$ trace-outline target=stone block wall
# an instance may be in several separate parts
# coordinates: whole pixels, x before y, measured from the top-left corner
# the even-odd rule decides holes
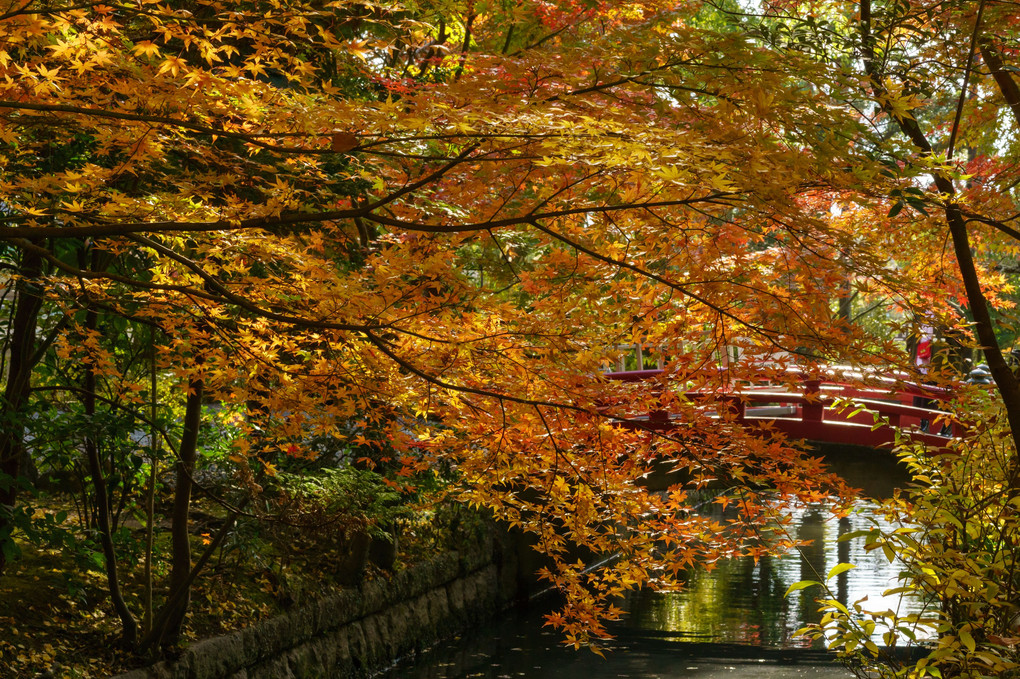
[[[488,539],[466,552],[452,552],[384,579],[367,582],[360,587],[345,589],[334,595],[231,634],[194,643],[177,659],[119,675],[115,679],[362,679],[382,670],[397,658],[426,647],[443,637],[470,627],[494,615],[518,596],[521,579],[516,551],[505,542]]]

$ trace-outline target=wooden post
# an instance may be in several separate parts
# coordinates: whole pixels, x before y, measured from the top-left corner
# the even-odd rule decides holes
[[[820,399],[821,394],[820,390],[821,384],[821,380],[817,379],[807,379],[805,382],[805,396],[811,400],[802,406],[802,420],[819,422],[823,421],[824,406]]]

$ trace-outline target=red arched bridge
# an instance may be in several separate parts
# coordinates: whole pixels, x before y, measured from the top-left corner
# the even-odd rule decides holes
[[[875,448],[892,446],[896,437],[893,428],[898,428],[913,440],[937,449],[945,448],[952,437],[961,435],[961,424],[952,422],[949,413],[939,410],[936,405],[953,397],[951,391],[933,386],[888,380],[888,387],[866,387],[811,377],[801,379],[799,388],[780,386],[752,386],[731,389],[713,396],[715,401],[725,402],[738,421],[748,426],[766,426],[786,434],[791,438],[822,442],[860,445]],[[665,411],[656,411],[629,418],[633,426],[661,431],[668,430],[680,424],[674,415]],[[637,382],[661,378],[665,371],[658,369],[606,373],[606,378],[628,382]],[[709,396],[704,392],[688,392],[684,395],[693,400]],[[912,404],[919,401],[933,405],[919,407]]]

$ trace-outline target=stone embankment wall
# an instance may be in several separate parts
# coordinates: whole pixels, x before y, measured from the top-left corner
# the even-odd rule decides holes
[[[424,648],[435,641],[493,616],[516,598],[520,589],[520,568],[516,554],[505,542],[489,539],[467,552],[452,552],[396,574],[390,578],[372,581],[256,624],[239,632],[194,643],[177,659],[119,675],[116,679],[255,679],[362,678],[382,670],[395,659]]]

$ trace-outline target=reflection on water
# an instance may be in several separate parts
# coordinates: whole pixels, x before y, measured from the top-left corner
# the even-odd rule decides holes
[[[780,653],[749,647],[713,644],[681,644],[628,634],[610,643],[603,658],[584,650],[564,649],[561,635],[543,627],[540,611],[521,617],[513,615],[490,627],[474,631],[465,638],[447,641],[420,656],[403,660],[384,675],[385,679],[635,679],[848,679],[854,675],[821,652],[790,651]]]
[[[921,611],[922,603],[916,600],[882,596],[883,591],[897,586],[898,565],[887,561],[881,550],[866,551],[863,537],[839,542],[839,537],[850,532],[874,528],[876,520],[882,527],[889,527],[864,505],[856,514],[841,518],[833,516],[826,507],[816,506],[792,511],[791,533],[799,539],[812,541],[797,551],[778,557],[762,557],[756,564],[751,558],[721,562],[714,571],[694,573],[682,591],[666,593],[646,591],[632,596],[627,606],[631,614],[624,623],[625,628],[689,642],[700,641],[745,644],[774,648],[804,647],[806,641],[794,637],[795,631],[808,623],[820,621],[822,614],[814,600],[821,593],[815,587],[793,593],[789,598],[783,596],[791,584],[803,580],[824,580],[827,573],[839,563],[854,563],[857,568],[840,574],[828,582],[833,597],[845,606],[867,596],[865,609],[877,611],[891,609],[902,614]],[[875,631],[876,640],[880,639],[883,629]]]
[[[540,610],[523,617],[510,616],[488,629],[477,630],[465,639],[448,642],[418,658],[405,660],[386,676],[404,679],[504,679],[516,676],[531,679],[723,679],[788,679],[805,677],[843,679],[852,675],[823,651],[808,649],[806,643],[793,637],[798,628],[820,619],[815,589],[798,591],[788,598],[784,596],[790,585],[803,579],[820,580],[838,563],[851,562],[858,566],[830,580],[833,596],[845,605],[867,596],[868,610],[898,609],[903,614],[920,610],[920,602],[882,596],[882,591],[896,586],[897,566],[888,562],[880,550],[866,552],[862,538],[839,542],[841,534],[873,528],[875,517],[866,506],[857,514],[838,519],[823,506],[794,510],[789,530],[797,537],[812,542],[798,551],[784,556],[722,562],[712,572],[693,574],[683,591],[674,593],[640,592],[625,602],[630,615],[610,629],[618,637],[610,643],[606,660],[585,651],[563,649],[561,635],[543,627]]]

